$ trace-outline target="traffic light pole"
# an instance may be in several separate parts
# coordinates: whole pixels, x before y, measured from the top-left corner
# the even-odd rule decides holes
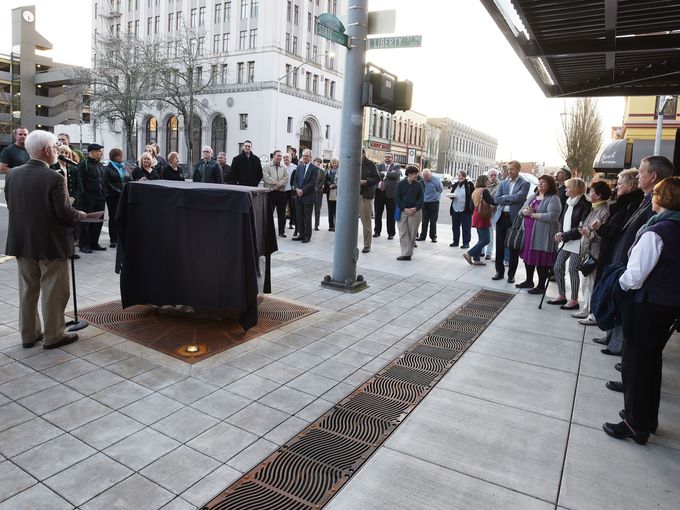
[[[323,286],[349,292],[358,292],[368,286],[361,275],[357,276],[356,269],[359,253],[357,246],[360,195],[361,155],[363,119],[362,88],[364,79],[367,43],[368,23],[368,0],[354,0],[348,8],[348,22],[345,29],[350,41],[346,59],[341,130],[340,159],[338,178],[338,192],[335,239],[332,276],[327,274],[322,283]]]

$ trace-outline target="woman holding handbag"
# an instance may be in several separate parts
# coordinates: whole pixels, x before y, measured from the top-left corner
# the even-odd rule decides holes
[[[601,244],[601,240],[596,231],[591,226],[594,222],[605,223],[609,217],[609,207],[607,202],[611,195],[611,187],[604,181],[597,181],[592,183],[589,192],[589,197],[592,208],[590,213],[586,218],[583,225],[579,230],[581,236],[581,248],[580,252],[581,260],[579,268],[581,275],[581,284],[583,300],[583,305],[580,311],[571,315],[576,318],[585,320],[584,325],[595,324],[595,319],[590,314],[590,298],[594,287]]]
[[[552,176],[546,174],[539,177],[536,195],[521,212],[524,219],[525,236],[524,241],[524,248],[520,255],[524,262],[527,276],[525,281],[515,286],[519,289],[526,288],[530,294],[543,294],[550,272],[550,268],[554,265],[556,257],[556,248],[555,235],[558,229],[558,222],[561,212],[561,203],[557,191],[556,182]],[[534,271],[538,272],[538,284],[534,286],[533,279]]]
[[[472,265],[487,265],[480,258],[486,245],[490,242],[491,218],[493,214],[496,204],[487,188],[489,179],[487,175],[482,174],[477,179],[475,184],[476,188],[472,194],[472,199],[474,207],[472,218],[472,226],[476,228],[478,236],[478,241],[476,245],[463,255],[467,262]]]
[[[335,232],[335,223],[337,199],[337,184],[339,161],[338,157],[332,157],[330,161],[330,166],[328,171],[325,176],[324,191],[327,197],[328,213],[329,231]]]

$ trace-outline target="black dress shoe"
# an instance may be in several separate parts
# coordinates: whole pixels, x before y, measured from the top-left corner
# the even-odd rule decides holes
[[[605,385],[607,389],[609,389],[612,391],[623,393],[624,391],[624,386],[622,382],[620,381],[608,381]]]
[[[510,276],[508,276],[507,281],[507,282],[512,284],[513,283],[515,282],[515,278]]]
[[[620,356],[622,354],[620,353],[616,353],[612,351],[607,348],[603,348],[605,349],[601,349],[600,352],[606,355],[616,356]]]
[[[417,243],[415,241],[413,245],[414,247],[418,247]]]
[[[426,237],[423,237],[421,236],[416,239],[418,241],[425,241],[426,239]]]
[[[608,345],[609,342],[608,337],[604,336],[606,337],[593,338],[592,341],[598,344],[603,345]]]
[[[314,230],[317,231],[319,231],[319,227],[317,226],[315,226]]]
[[[83,253],[89,254],[93,253],[91,252],[93,251],[86,247],[81,247],[79,251]]]
[[[43,349],[52,349],[64,346],[73,343],[78,340],[78,335],[74,333],[66,333],[63,338],[59,341],[55,343],[47,345],[48,344],[44,344]]]
[[[305,243],[310,243],[310,239],[302,239],[302,241],[300,242]]]
[[[616,363],[614,367],[618,372],[622,372],[622,363],[618,362],[620,363]]]
[[[525,281],[515,285],[516,288],[523,289],[530,289],[534,288],[534,286],[533,282],[526,280]]]
[[[544,293],[545,289],[537,286],[528,290],[528,294],[535,295],[540,295]]]
[[[626,410],[622,409],[619,412],[619,417],[623,420],[625,421],[626,420],[625,411]],[[650,433],[656,435],[656,434],[658,427],[658,422],[655,422],[655,423]]]
[[[393,240],[394,236],[388,236],[388,240]]]
[[[556,299],[552,300],[548,300],[547,303],[551,305],[564,305],[568,302],[567,301],[566,299]]]
[[[452,247],[456,247],[460,244],[456,243],[452,243],[448,246]]]
[[[298,236],[292,238],[293,241],[302,241],[303,239],[302,237]]]
[[[40,334],[36,339],[35,341],[28,343],[24,343],[23,342],[22,347],[27,349],[30,348],[34,347],[37,343],[44,340],[44,335],[42,334]]]
[[[370,252],[370,248],[369,247],[365,247],[362,249],[362,253],[368,253]]]
[[[464,244],[459,247],[462,249],[469,249],[469,244]]]
[[[492,280],[497,281],[502,280],[504,277],[504,275],[500,274],[495,274],[492,278]]]
[[[565,310],[575,310],[580,308],[580,306],[578,303],[573,305],[568,305],[565,304],[559,307],[562,309]]]
[[[411,256],[400,256],[396,258],[398,259],[396,260],[405,261],[411,260]]]
[[[115,248],[117,247],[117,243],[115,242],[111,242],[109,246],[111,248]]]
[[[644,445],[647,443],[649,437],[649,433],[641,432],[637,432],[630,428],[625,421],[623,421],[616,424],[610,423],[605,423],[601,426],[608,435],[617,439],[623,439],[630,438],[634,440],[637,444]]]
[[[437,239],[435,238],[430,240],[432,241],[430,242],[437,243]]]
[[[288,236],[284,233],[280,233],[279,236],[280,237],[285,238]]]
[[[99,245],[94,245],[96,246],[92,246],[90,249],[94,251],[106,251],[107,248]]]
[[[381,234],[373,234],[372,238],[373,237],[375,238],[380,237]]]

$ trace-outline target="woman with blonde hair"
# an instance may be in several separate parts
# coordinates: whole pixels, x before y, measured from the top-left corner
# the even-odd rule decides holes
[[[167,162],[163,169],[161,178],[167,180],[185,181],[185,179],[181,169],[179,165],[179,154],[175,152],[168,153]]]
[[[567,198],[566,207],[562,212],[559,224],[560,231],[554,235],[555,241],[564,243],[562,249],[558,254],[554,266],[555,279],[557,283],[559,294],[555,299],[547,300],[548,304],[558,305],[565,310],[575,310],[579,308],[578,295],[580,280],[578,269],[581,248],[579,228],[583,226],[585,220],[591,210],[591,205],[585,197],[586,185],[581,178],[570,178],[565,183]],[[567,263],[571,289],[570,300],[566,299],[565,274]]]
[[[138,166],[133,170],[132,175],[133,180],[139,180],[143,179],[148,180],[155,180],[160,179],[160,176],[153,164],[154,159],[152,153],[148,152],[144,152],[140,157],[138,162]]]

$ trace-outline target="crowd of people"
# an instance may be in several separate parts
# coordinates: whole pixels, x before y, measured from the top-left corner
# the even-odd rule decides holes
[[[449,246],[464,249],[463,258],[472,266],[485,266],[491,258],[495,232],[495,281],[504,280],[507,264],[507,283],[514,283],[520,258],[527,278],[514,286],[536,295],[544,295],[553,276],[558,292],[546,302],[569,312],[584,325],[598,325],[607,335],[592,340],[603,345],[602,354],[623,357],[614,367],[622,373],[622,381],[607,381],[607,389],[624,393],[624,407],[619,414],[622,421],[603,424],[604,432],[616,438],[631,438],[642,445],[657,431],[663,350],[680,317],[680,177],[673,177],[674,165],[662,155],[643,158],[639,168],[620,172],[614,189],[603,179],[586,182],[563,167],[555,175],[541,174],[534,189],[516,161],[509,162],[502,170],[492,169],[472,183],[464,171],[459,172],[449,192],[453,242]],[[108,164],[102,165],[103,145],[89,144],[86,156],[71,145],[67,135],[16,128],[15,143],[0,154],[1,171],[9,171],[4,189],[10,215],[6,253],[18,257],[20,294],[20,332],[24,348],[43,340],[47,350],[77,341],[77,335],[64,332],[63,314],[69,295],[67,258],[78,258],[73,249],[75,239],[82,254],[106,250],[99,242],[103,222],[81,220],[108,207],[110,247],[116,247],[118,234],[114,215],[124,186],[132,180],[185,180],[176,151],[162,158],[155,143],[147,145],[131,172],[125,164],[122,149],[114,148],[108,152]],[[194,182],[268,187],[272,211],[276,211],[279,236],[285,238],[287,219],[295,241],[309,243],[313,232],[319,229],[324,194],[327,202],[329,231],[334,231],[338,186],[339,160],[333,157],[327,165],[305,148],[298,159],[295,149],[275,151],[265,168],[247,140],[228,166],[224,152],[213,158],[212,148],[205,146],[191,176]],[[437,225],[442,183],[431,171],[411,164],[402,169],[389,152],[378,166],[362,150],[359,215],[363,232],[363,253],[370,252],[372,239],[382,235],[383,215],[389,240],[399,231],[400,261],[410,261],[418,241],[437,241]],[[38,298],[42,292],[43,329],[37,315]],[[473,226],[477,233],[477,243],[471,248]]]

